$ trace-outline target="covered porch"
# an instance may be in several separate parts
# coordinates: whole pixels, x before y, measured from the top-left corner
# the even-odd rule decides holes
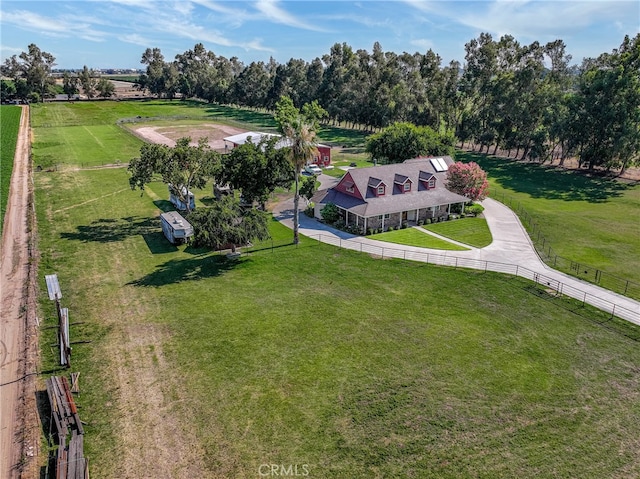
[[[398,228],[405,226],[413,226],[427,222],[427,220],[436,221],[446,220],[452,214],[462,214],[464,211],[465,202],[459,202],[402,211],[370,216],[363,216],[338,206],[341,218],[344,221],[345,227],[355,227],[364,234],[370,229],[382,231],[387,231],[389,227]]]

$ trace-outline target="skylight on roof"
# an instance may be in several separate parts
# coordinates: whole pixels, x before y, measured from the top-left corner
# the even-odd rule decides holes
[[[444,158],[439,157],[437,158],[431,158],[430,161],[432,165],[437,172],[441,172],[446,171],[448,170],[448,166],[445,161]]]

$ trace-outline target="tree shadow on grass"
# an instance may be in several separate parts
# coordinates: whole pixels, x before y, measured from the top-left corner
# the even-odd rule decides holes
[[[167,200],[156,200],[152,202],[155,206],[163,212],[174,211],[175,209],[174,205],[169,201]]]
[[[157,232],[160,228],[160,224],[157,218],[139,217],[125,217],[120,219],[110,218],[104,218],[96,220],[88,225],[79,225],[76,232],[64,232],[60,235],[62,239],[74,240],[84,242],[97,242],[108,243],[121,241],[128,237],[138,235],[147,235]]]
[[[157,287],[187,281],[193,281],[220,276],[227,271],[240,267],[248,260],[244,259],[229,259],[222,255],[213,255],[206,257],[198,257],[191,259],[172,259],[158,266],[156,270],[136,280],[126,284],[130,285],[148,287]]]
[[[570,201],[584,201],[592,203],[602,203],[607,201],[611,198],[621,196],[630,186],[613,179],[589,175],[582,171],[568,170],[555,166],[524,162],[510,159],[493,157],[482,154],[468,152],[457,155],[460,160],[477,162],[489,177],[499,182],[502,187],[527,194],[534,198],[556,199]]]
[[[153,254],[160,254],[173,253],[179,250],[174,244],[169,242],[162,232],[157,231],[157,232],[141,234],[149,250]]]

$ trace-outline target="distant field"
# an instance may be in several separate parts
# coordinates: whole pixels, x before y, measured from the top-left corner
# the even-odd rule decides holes
[[[0,235],[2,231],[7,204],[10,182],[12,171],[22,108],[16,106],[0,105],[0,129],[2,133],[0,147]]]
[[[139,78],[139,75],[103,75],[103,77],[109,79],[109,80],[120,81],[126,82],[133,83],[137,82]]]

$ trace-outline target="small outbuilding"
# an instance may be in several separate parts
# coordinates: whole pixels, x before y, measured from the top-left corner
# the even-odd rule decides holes
[[[267,139],[275,137],[280,138],[275,145],[276,149],[290,146],[290,142],[287,138],[283,138],[277,134],[249,131],[224,138],[225,146],[225,150],[229,150],[229,145],[231,145],[231,149],[235,148],[249,141],[253,143],[257,144],[263,139]],[[331,163],[331,147],[323,144],[315,144],[317,152],[310,163],[316,164],[320,167],[328,167]]]
[[[165,236],[172,244],[178,244],[185,243],[193,234],[193,226],[188,222],[176,211],[169,211],[161,214],[162,229]]]

